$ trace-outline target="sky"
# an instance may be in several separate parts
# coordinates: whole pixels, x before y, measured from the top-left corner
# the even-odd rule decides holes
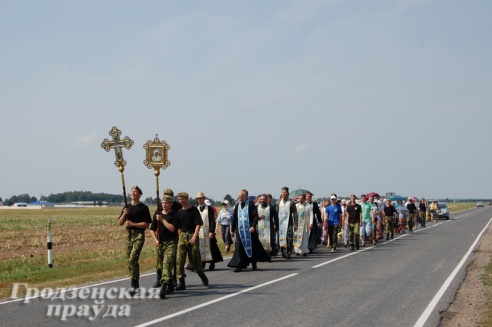
[[[114,125],[135,142],[131,150],[124,150],[126,186],[140,185],[145,197],[156,195],[154,172],[143,164],[147,154],[142,146],[157,135],[171,146],[168,155],[171,165],[159,175],[159,187],[188,192],[193,197],[202,190],[207,197],[219,200],[229,193],[235,198],[239,190],[248,189],[250,194],[271,193],[277,198],[283,186],[311,190],[317,199],[335,193],[341,196],[373,192],[432,198],[492,198],[490,169],[492,130],[490,123],[492,116],[492,1],[361,0],[259,1],[14,1],[2,0],[0,4],[0,198],[26,193],[35,197],[68,191],[121,193],[121,177],[114,163],[114,152],[106,153],[100,145]]]

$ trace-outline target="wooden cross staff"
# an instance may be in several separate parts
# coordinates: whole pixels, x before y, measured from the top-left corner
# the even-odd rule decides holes
[[[117,127],[113,126],[109,133],[113,140],[104,139],[100,146],[108,152],[109,152],[111,148],[115,150],[115,154],[116,160],[114,163],[115,167],[116,165],[121,174],[121,178],[122,182],[123,192],[125,207],[127,206],[127,200],[125,183],[124,178],[124,166],[126,165],[126,161],[124,159],[122,150],[124,146],[129,151],[134,143],[128,136],[125,136],[123,140],[120,139],[121,131]]]

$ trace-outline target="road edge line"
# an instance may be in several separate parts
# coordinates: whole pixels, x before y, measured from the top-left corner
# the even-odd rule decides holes
[[[414,327],[423,327],[429,317],[437,305],[439,301],[454,279],[470,255],[473,250],[481,239],[483,235],[488,228],[492,221],[492,218],[490,218],[489,221],[484,228],[477,237],[474,242],[464,256],[457,266],[443,284],[439,290],[424,311],[415,324]]]

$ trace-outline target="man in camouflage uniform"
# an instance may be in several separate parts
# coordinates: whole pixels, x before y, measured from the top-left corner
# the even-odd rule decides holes
[[[150,228],[152,236],[156,244],[157,260],[156,268],[157,270],[157,280],[153,287],[161,287],[159,295],[161,299],[165,299],[165,293],[171,294],[174,290],[174,285],[172,280],[174,268],[176,260],[176,253],[179,223],[176,212],[172,210],[173,197],[165,195],[162,201],[162,211],[156,212]],[[157,230],[159,230],[159,235],[157,235]]]
[[[178,195],[178,200],[182,207],[177,213],[180,227],[176,261],[177,262],[176,266],[177,270],[176,272],[179,283],[176,290],[186,290],[184,269],[187,253],[191,262],[202,281],[203,285],[208,286],[208,279],[205,274],[201,260],[199,245],[199,231],[203,224],[203,221],[197,208],[189,204],[189,195],[185,192],[180,192]]]
[[[139,257],[145,241],[145,229],[147,229],[152,221],[148,207],[139,201],[143,191],[137,186],[133,186],[130,195],[132,200],[130,204],[124,208],[118,220],[119,226],[125,225],[127,230],[126,252],[128,260],[128,265],[131,281],[131,285],[129,292],[132,296],[139,291],[139,278],[140,274],[139,267]]]

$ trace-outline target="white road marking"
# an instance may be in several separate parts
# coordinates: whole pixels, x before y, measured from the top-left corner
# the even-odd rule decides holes
[[[159,318],[142,324],[135,326],[140,327],[149,326],[178,316],[204,307],[230,298],[256,289],[278,282],[298,275],[298,273],[294,273],[289,275],[288,275],[259,285],[242,290],[241,291],[224,296],[211,301],[206,302],[190,308]]]
[[[419,327],[423,326],[445,292],[450,285],[452,281],[455,277],[464,264],[475,247],[478,243],[484,233],[492,222],[492,218],[490,218],[489,222],[477,237],[476,239],[464,256],[457,266],[446,280],[434,297],[429,304],[416,323],[415,323],[414,327]]]
[[[84,286],[78,287],[60,287],[60,289],[64,289],[57,292],[53,292],[46,294],[43,295],[45,296],[49,296],[54,295],[58,293],[63,293],[81,289],[90,288],[98,286],[110,284],[119,282],[124,281],[128,281],[128,277],[126,278],[113,280]],[[26,300],[27,299],[35,299],[40,297],[42,295],[36,295],[38,296],[28,297],[29,298],[24,297],[18,298],[11,300],[0,302],[0,305],[17,302]],[[145,277],[150,276],[155,274],[155,272],[150,273],[142,274],[141,273],[140,277]],[[231,256],[232,257],[228,257],[222,258],[225,260],[230,259],[233,257]]]

